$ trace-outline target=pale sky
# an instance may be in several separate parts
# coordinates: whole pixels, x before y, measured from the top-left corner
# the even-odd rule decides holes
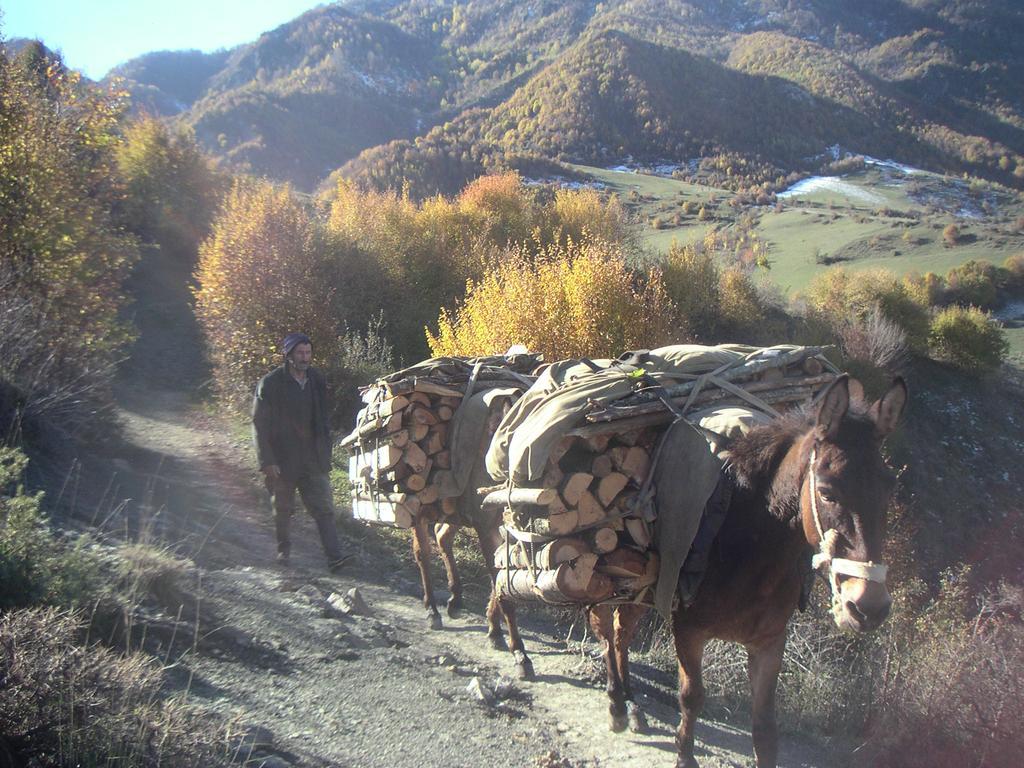
[[[295,18],[304,11],[326,3],[322,0],[165,0],[158,2],[138,0],[0,0],[0,38],[24,37],[41,39],[49,48],[62,51],[66,63],[94,79],[101,79],[113,66],[144,53],[162,50],[198,49],[208,52],[255,40],[259,35]]]

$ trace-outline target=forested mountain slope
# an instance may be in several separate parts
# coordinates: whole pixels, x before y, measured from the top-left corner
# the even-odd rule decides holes
[[[141,104],[192,125],[202,145],[235,167],[313,187],[337,167],[369,151],[345,170],[378,185],[409,177],[416,191],[456,188],[463,174],[495,163],[518,167],[522,154],[597,162],[632,155],[681,163],[703,155],[728,153],[732,164],[769,166],[759,181],[777,172],[808,170],[835,143],[850,151],[885,154],[938,171],[973,174],[1016,185],[1024,183],[1024,111],[1019,88],[1024,69],[1016,42],[1024,37],[1024,8],[1010,0],[978,3],[961,0],[868,0],[855,6],[835,0],[645,0],[569,1],[477,0],[467,3],[427,0],[364,0],[321,6],[237,49],[215,54],[188,52],[151,54],[117,68]]]

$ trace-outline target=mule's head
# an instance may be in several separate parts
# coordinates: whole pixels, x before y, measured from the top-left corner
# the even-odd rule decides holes
[[[839,626],[857,631],[867,631],[878,627],[889,614],[892,599],[886,587],[886,568],[882,563],[888,505],[895,486],[895,476],[885,463],[881,453],[881,443],[897,425],[907,399],[907,388],[902,378],[897,378],[884,397],[865,409],[851,406],[851,389],[858,390],[860,386],[844,375],[838,378],[821,398],[814,427],[807,437],[808,470],[801,490],[801,509],[803,528],[808,541],[818,549],[814,565],[828,569],[834,619]]]

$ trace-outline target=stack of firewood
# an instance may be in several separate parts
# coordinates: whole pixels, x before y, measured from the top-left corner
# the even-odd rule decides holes
[[[657,579],[658,559],[652,548],[652,527],[656,514],[650,478],[655,447],[665,428],[681,413],[711,406],[751,406],[771,416],[810,401],[816,392],[835,378],[835,370],[822,355],[823,348],[807,347],[790,350],[771,350],[715,372],[715,376],[663,388],[659,396],[649,391],[632,394],[612,403],[591,402],[576,428],[570,430],[551,453],[539,487],[508,487],[490,491],[483,504],[504,509],[504,542],[496,554],[498,592],[513,598],[560,604],[591,604],[616,600],[640,600]],[[670,399],[674,407],[668,409],[661,398]]]
[[[408,529],[420,515],[434,522],[457,513],[458,497],[451,496],[450,482],[443,491],[439,473],[448,472],[461,461],[478,461],[483,453],[479,445],[461,447],[474,455],[453,456],[450,443],[452,422],[467,396],[499,388],[511,393],[491,405],[485,435],[485,446],[513,401],[536,380],[528,373],[536,366],[538,357],[527,353],[508,358],[445,358],[424,363],[383,378],[361,391],[364,407],[357,416],[355,429],[340,443],[351,451],[349,463],[353,517],[364,521]]]
[[[436,518],[444,514],[438,488],[432,481],[435,471],[451,469],[451,455],[448,449],[448,436],[451,419],[462,402],[464,392],[453,386],[442,385],[420,378],[412,378],[393,383],[384,383],[370,388],[364,395],[367,405],[358,413],[356,429],[343,441],[343,445],[355,448],[349,460],[353,516],[358,519],[404,528],[411,527],[417,514],[429,514]]]
[[[519,599],[539,599],[551,603],[597,603],[614,597],[631,598],[655,582],[658,564],[656,555],[651,549],[653,505],[641,503],[640,495],[648,478],[658,431],[651,428],[583,437],[566,436],[551,453],[540,487],[495,490],[484,499],[485,506],[504,506],[505,541],[496,553],[498,591]]]

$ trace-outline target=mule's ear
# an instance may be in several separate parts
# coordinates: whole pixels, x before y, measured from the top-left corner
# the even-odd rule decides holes
[[[819,440],[830,439],[834,438],[838,432],[841,423],[848,410],[850,400],[849,377],[846,373],[836,379],[823,394],[818,410],[816,420],[816,435]]]
[[[883,438],[889,435],[897,426],[906,404],[908,396],[908,389],[903,377],[897,377],[890,388],[883,397],[872,406],[871,415],[875,423],[875,433],[877,437]]]

